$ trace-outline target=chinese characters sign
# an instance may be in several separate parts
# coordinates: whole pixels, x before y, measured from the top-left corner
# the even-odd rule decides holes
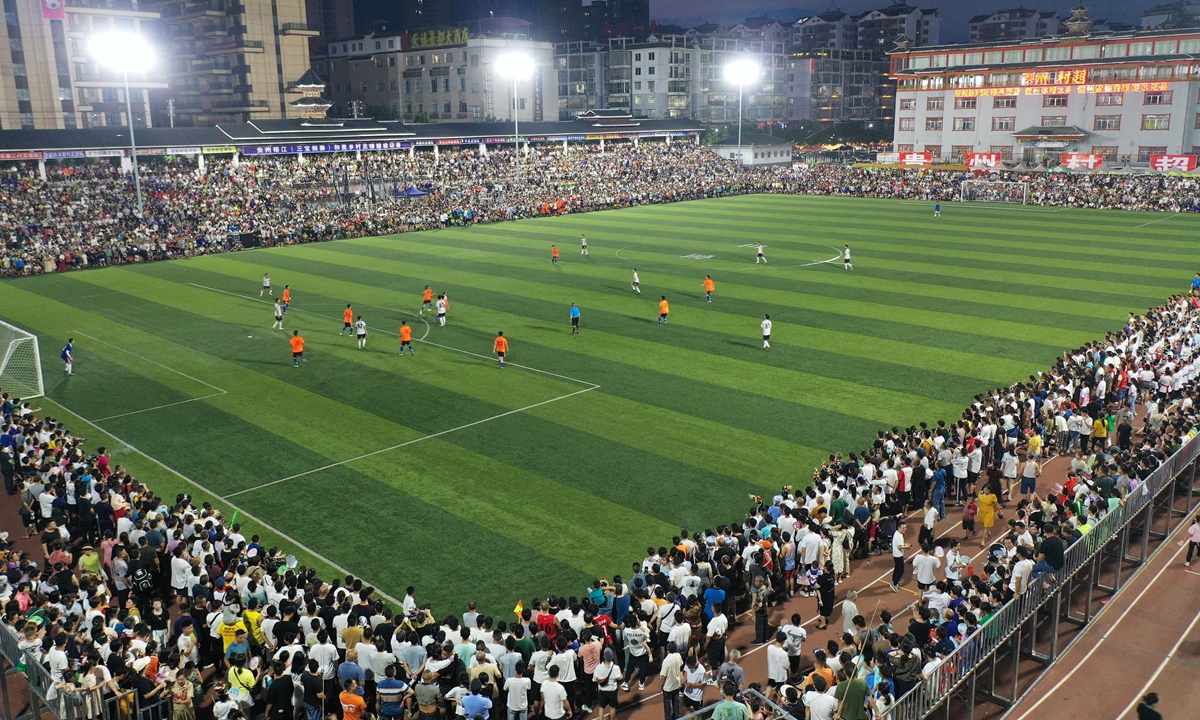
[[[1095,169],[1101,167],[1104,161],[1104,154],[1067,153],[1061,155],[1061,163],[1063,167],[1070,169]]]
[[[1164,171],[1191,172],[1197,168],[1197,155],[1183,154],[1178,155],[1158,154],[1151,154],[1150,159],[1151,167],[1155,170]]]

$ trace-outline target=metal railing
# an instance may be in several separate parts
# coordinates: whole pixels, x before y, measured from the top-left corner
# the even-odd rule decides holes
[[[1191,440],[1170,457],[1128,496],[1124,502],[1111,511],[1086,534],[1066,550],[1063,569],[1053,573],[1046,573],[1033,580],[1027,591],[1010,601],[946,658],[933,674],[897,700],[890,714],[890,720],[920,720],[948,700],[950,693],[972,678],[973,674],[1046,605],[1063,593],[1070,594],[1072,587],[1068,580],[1089,568],[1107,546],[1122,535],[1132,523],[1145,513],[1161,492],[1173,483],[1200,455],[1200,442]],[[1124,562],[1125,549],[1122,544],[1117,562]]]
[[[139,701],[134,691],[125,691],[118,694],[111,693],[103,686],[84,688],[68,682],[55,681],[48,670],[31,654],[20,649],[17,637],[11,628],[4,626],[0,628],[0,655],[10,664],[4,675],[19,674],[25,681],[28,692],[28,704],[24,711],[13,712],[14,694],[15,685],[0,679],[3,684],[4,717],[14,720],[40,720],[47,711],[60,720],[171,720],[171,703],[167,697],[157,699],[145,705]]]

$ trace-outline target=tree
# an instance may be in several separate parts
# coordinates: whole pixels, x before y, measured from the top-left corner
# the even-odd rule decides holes
[[[414,116],[413,123],[428,123],[432,122],[431,118],[430,118],[428,113],[424,112],[419,112]]]
[[[394,117],[387,107],[380,105],[370,105],[366,107],[365,116],[378,121],[383,121],[396,119]]]

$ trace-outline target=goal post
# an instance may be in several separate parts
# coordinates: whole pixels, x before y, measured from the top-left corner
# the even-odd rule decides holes
[[[0,320],[0,391],[7,393],[12,397],[31,398],[44,395],[44,387],[37,336]]]
[[[960,191],[960,202],[996,202],[1022,204],[1028,204],[1028,182],[1024,181],[967,180],[962,183]]]

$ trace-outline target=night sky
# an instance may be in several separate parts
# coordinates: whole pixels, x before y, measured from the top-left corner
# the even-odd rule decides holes
[[[830,10],[830,2],[823,0],[651,0],[651,17],[665,23],[673,23],[688,27],[708,21],[729,25],[746,18],[765,15],[783,21]],[[1022,6],[1044,10],[1053,10],[1064,16],[1078,1],[1051,0],[1040,2],[1028,0],[943,0],[909,0],[908,4],[941,10],[941,42],[966,41],[968,33],[967,23],[970,17],[1002,9]],[[1167,0],[1084,0],[1091,18],[1137,24],[1142,12]],[[887,6],[892,0],[843,0],[834,4],[844,12],[855,14]]]

